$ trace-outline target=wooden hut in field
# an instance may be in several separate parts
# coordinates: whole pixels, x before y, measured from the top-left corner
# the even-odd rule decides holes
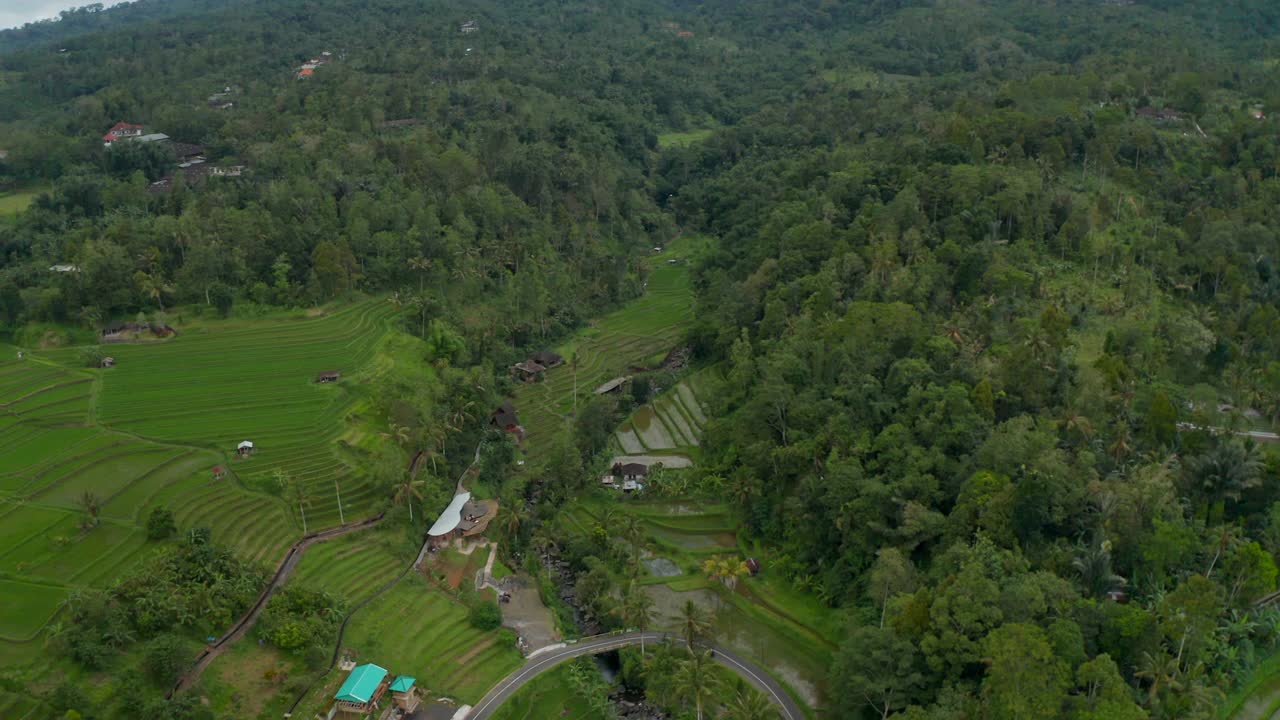
[[[341,376],[339,371],[335,370],[331,370],[329,371],[323,371],[316,376],[315,382],[321,384],[337,382]]]
[[[211,469],[211,473],[214,480],[220,480],[226,478],[227,471],[224,466],[218,465],[220,466],[215,466]]]
[[[599,386],[594,390],[594,394],[598,395],[613,394],[621,392],[622,390],[631,379],[631,376],[622,376],[613,379]]]
[[[379,702],[389,687],[387,670],[375,664],[368,663],[354,668],[340,687],[334,696],[336,717],[368,717],[377,711]]]
[[[114,367],[115,363],[114,357],[108,356],[102,358],[99,362],[99,367],[105,369]]]
[[[239,443],[237,447],[237,454],[242,457],[246,457],[253,454],[255,448],[253,442],[247,440]]]

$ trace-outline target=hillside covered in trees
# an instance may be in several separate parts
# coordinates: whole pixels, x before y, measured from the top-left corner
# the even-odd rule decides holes
[[[1280,644],[1280,614],[1273,609],[1280,527],[1280,299],[1280,9],[1265,0],[1211,3],[1169,0],[738,2],[410,2],[403,0],[150,1],[0,33],[0,192],[31,192],[30,206],[0,220],[0,331],[24,344],[64,329],[194,308],[249,317],[274,307],[309,307],[359,293],[391,295],[404,331],[422,338],[430,362],[491,374],[646,291],[650,249],[694,232],[713,239],[692,269],[697,304],[685,340],[696,364],[722,372],[688,493],[733,505],[743,541],[770,548],[771,569],[838,611],[847,626],[831,669],[824,717],[926,720],[1118,720],[1215,718],[1231,692]],[[529,472],[560,492],[531,492],[526,535],[592,482],[559,475],[566,463]],[[103,134],[122,121],[170,136],[169,143],[104,142]],[[181,145],[199,145],[204,166],[242,170],[221,175],[182,168]],[[200,709],[159,704],[156,717],[197,717]],[[576,447],[589,462],[601,446]]]

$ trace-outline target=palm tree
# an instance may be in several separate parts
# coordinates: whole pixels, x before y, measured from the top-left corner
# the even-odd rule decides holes
[[[304,483],[300,481],[294,481],[290,483],[290,488],[294,501],[298,503],[305,536],[307,533],[307,524],[305,514],[305,508],[312,504],[312,499]]]
[[[721,720],[775,720],[779,717],[776,709],[764,695],[743,683],[739,681],[737,685],[737,690],[732,700],[725,706]]]
[[[1177,678],[1179,671],[1178,660],[1161,649],[1156,656],[1144,651],[1135,677],[1146,680],[1150,683],[1148,705],[1155,701],[1161,689],[1168,688],[1177,689],[1178,685]]]
[[[1083,553],[1072,560],[1073,567],[1079,575],[1085,594],[1091,597],[1100,598],[1124,586],[1128,581],[1113,572],[1109,541],[1104,541],[1093,547],[1085,549]]]
[[[710,629],[710,620],[706,610],[691,600],[687,599],[678,616],[680,629],[690,654],[695,654],[693,649],[695,641]]]
[[[497,527],[503,532],[510,542],[514,542],[526,518],[526,509],[523,504],[508,504],[501,507],[496,522]]]
[[[79,507],[90,517],[86,527],[95,527],[99,522],[99,516],[101,509],[101,500],[93,491],[85,490],[78,500]]]
[[[705,652],[692,653],[690,657],[681,663],[674,678],[676,694],[683,700],[695,704],[695,720],[703,720],[704,703],[716,696],[716,684],[713,672],[713,660],[710,653]]]
[[[644,634],[649,628],[653,619],[654,601],[650,595],[637,588],[635,581],[633,580],[624,599],[622,607],[624,616],[628,625],[634,627],[642,633],[641,640],[642,659],[645,654],[645,645]]]
[[[632,561],[633,565],[638,564],[639,556],[644,544],[644,537],[643,526],[640,520],[635,515],[627,514],[623,522],[622,531],[623,536],[632,547]]]
[[[1264,467],[1255,444],[1250,440],[1243,443],[1225,440],[1207,453],[1186,460],[1184,465],[1193,483],[1212,504],[1224,500],[1238,501],[1244,492],[1259,485],[1262,471]]]
[[[393,502],[398,505],[402,503],[407,503],[409,511],[410,522],[413,523],[413,508],[415,499],[422,500],[422,494],[419,488],[425,485],[425,481],[421,480],[416,480],[414,476],[408,473],[404,473],[401,481],[397,484]]]
[[[434,265],[434,260],[421,256],[408,259],[408,266],[413,270],[417,271],[419,276],[419,295],[423,292],[424,279],[427,271],[431,270]]]

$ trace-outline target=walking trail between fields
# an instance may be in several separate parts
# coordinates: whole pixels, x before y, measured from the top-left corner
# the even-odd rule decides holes
[[[253,626],[276,590],[286,582],[300,561],[303,554],[312,545],[372,527],[382,521],[384,513],[358,522],[313,533],[305,536],[290,548],[279,565],[274,575],[253,606],[225,633],[201,652],[191,670],[182,676],[169,693],[169,697],[188,689],[199,679],[205,669],[233,643],[245,635]]]

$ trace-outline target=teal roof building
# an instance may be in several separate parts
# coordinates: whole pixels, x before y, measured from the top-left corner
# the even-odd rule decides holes
[[[363,705],[373,700],[382,682],[388,674],[387,670],[375,664],[370,663],[355,667],[334,696],[337,701]]]

